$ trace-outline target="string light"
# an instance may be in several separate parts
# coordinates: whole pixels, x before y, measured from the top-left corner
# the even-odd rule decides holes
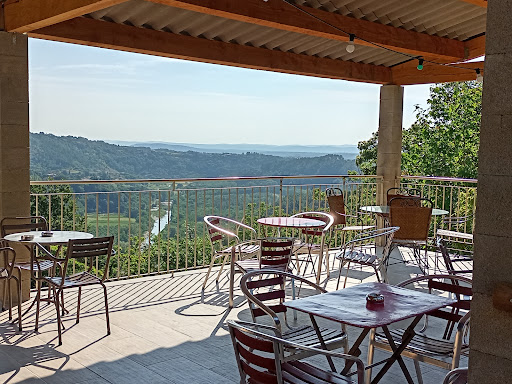
[[[346,47],[346,51],[349,53],[353,53],[355,49],[354,41],[355,39],[355,35],[353,34],[349,34],[349,41]]]
[[[478,67],[476,70],[476,81],[480,83],[484,82],[483,81],[483,74],[482,76],[481,71]]]
[[[423,70],[424,66],[423,67],[424,61],[423,57],[422,59],[421,57],[419,60],[418,58],[418,62],[417,69],[419,70]]]

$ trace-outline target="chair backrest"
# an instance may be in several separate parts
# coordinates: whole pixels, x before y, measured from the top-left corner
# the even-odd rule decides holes
[[[268,340],[266,337],[258,332],[251,332],[246,328],[241,326],[236,322],[229,320],[227,322],[229,329],[241,378],[241,382],[246,383],[255,383],[282,384],[279,344],[277,342]]]
[[[286,289],[285,291],[286,280],[300,282],[304,286],[315,289],[319,293],[326,293],[325,289],[310,281],[300,276],[295,275],[291,273],[278,270],[256,270],[248,273],[242,276],[240,283],[241,289],[248,301],[253,321],[262,316],[270,316],[279,332],[281,331],[281,321],[278,316],[279,313],[286,314],[287,308],[284,304],[286,297]]]
[[[418,283],[423,290],[425,282],[429,293],[434,291],[440,295],[444,295],[448,294],[451,297],[456,298],[457,302],[450,306],[445,307],[428,313],[428,316],[434,317],[447,321],[447,326],[444,333],[443,338],[448,339],[453,329],[453,325],[461,320],[466,313],[470,310],[472,295],[472,280],[465,277],[448,274],[442,275],[431,275],[421,276],[406,280],[396,285],[400,287],[407,287]]]
[[[0,279],[9,278],[12,276],[12,272],[14,267],[14,265],[16,258],[16,253],[13,248],[9,247],[7,241],[3,239],[0,239],[0,253],[3,257],[1,259],[3,263],[0,269]]]
[[[387,198],[387,205],[391,204],[390,203],[390,200],[397,197],[420,197],[421,199],[421,192],[419,189],[411,188],[400,188],[394,187],[388,189],[386,194]]]
[[[12,233],[34,231],[48,231],[48,224],[45,218],[41,216],[28,216],[26,217],[6,217],[1,220],[0,225],[0,232],[2,237]]]
[[[428,237],[432,213],[433,202],[427,199],[416,197],[396,197],[390,200],[389,220],[391,226],[401,227],[395,234],[393,239],[397,240],[426,241]]]
[[[322,212],[301,212],[290,217],[297,218],[313,219],[322,221],[326,224],[322,227],[308,228],[302,228],[300,232],[304,235],[313,236],[321,236],[328,232],[334,223],[334,218],[329,214]]]
[[[64,261],[62,270],[66,272],[70,260],[84,258],[88,267],[88,272],[92,271],[94,258],[104,258],[103,266],[104,270],[101,280],[104,281],[108,275],[108,269],[111,255],[112,253],[114,236],[102,237],[87,239],[83,239],[69,240],[67,247],[66,257]]]
[[[287,238],[267,238],[260,240],[260,268],[270,267],[273,268],[286,270],[291,258],[293,250],[293,239]]]
[[[325,190],[326,196],[330,211],[328,212],[334,219],[333,225],[346,225],[347,222],[345,214],[346,213],[343,193],[340,188],[329,188]]]
[[[250,232],[253,239],[257,233],[253,228],[235,220],[219,216],[205,216],[204,221],[207,227],[210,241],[213,248],[221,248],[228,245],[230,241],[234,239],[237,243],[244,238],[240,239],[238,233],[239,229],[246,230]]]

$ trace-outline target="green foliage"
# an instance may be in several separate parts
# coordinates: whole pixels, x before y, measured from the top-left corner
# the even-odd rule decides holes
[[[427,108],[416,107],[416,121],[411,127],[403,131],[402,158],[402,173],[410,175],[473,178],[477,177],[479,137],[481,114],[482,86],[476,82],[459,82],[453,83],[438,84],[431,87]],[[375,174],[376,169],[378,136],[375,132],[370,139],[359,143],[360,153],[356,159],[356,163],[363,174]]]

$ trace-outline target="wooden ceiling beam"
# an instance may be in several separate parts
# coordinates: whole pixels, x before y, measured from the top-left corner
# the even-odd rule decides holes
[[[139,53],[217,64],[285,73],[381,84],[391,83],[391,69],[387,67],[322,58],[292,53],[240,45],[158,31],[80,17],[30,32],[28,36],[39,38]]]
[[[459,81],[468,81],[476,79],[476,70],[478,67],[481,71],[482,76],[484,74],[484,61],[457,64],[458,68],[447,66],[425,63],[424,64],[423,70],[417,70],[417,61],[414,60],[391,68],[393,80],[393,84],[402,85],[407,85],[452,82]],[[460,68],[461,67],[467,68],[467,70]]]
[[[467,53],[467,60],[471,60],[485,55],[485,48],[486,36],[485,35],[469,40],[465,41],[465,45]]]
[[[9,32],[15,32],[24,33],[36,29],[41,28],[93,12],[127,1],[128,0],[14,0],[8,0],[4,5],[5,30]]]
[[[244,22],[275,28],[282,30],[341,41],[349,41],[349,36],[315,18],[315,17],[331,24],[360,38],[355,41],[356,45],[376,46],[361,39],[376,43],[388,48],[416,56],[422,56],[434,60],[441,60],[450,62],[465,60],[464,43],[456,40],[438,37],[350,17],[304,6],[296,6],[314,16],[314,18],[282,0],[180,0],[148,0],[156,3]]]

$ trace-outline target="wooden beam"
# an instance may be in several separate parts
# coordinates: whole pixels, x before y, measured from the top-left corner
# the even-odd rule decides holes
[[[383,84],[391,82],[391,71],[388,67],[315,57],[305,55],[240,45],[158,31],[80,17],[61,23],[30,32],[28,36],[39,38],[153,55],[210,63],[293,74]]]
[[[15,32],[24,33],[36,29],[41,28],[67,20],[121,3],[128,0],[13,0],[9,0],[4,4],[5,26],[5,30],[9,32]]]
[[[179,8],[230,19],[308,35],[341,41],[349,41],[349,36],[322,22],[294,7],[282,0],[270,0],[266,2],[261,0],[148,0],[153,2]],[[421,56],[435,60],[441,60],[450,62],[463,60],[465,55],[464,44],[459,41],[430,35],[345,16],[304,6],[296,6],[314,16],[356,36],[391,49],[396,50],[416,56]],[[374,45],[356,38],[356,44],[374,47]]]
[[[424,63],[424,67],[423,70],[417,70],[417,61],[415,60],[401,65],[396,66],[392,68],[393,84],[402,85],[407,85],[464,81],[476,80],[476,70],[478,67],[481,71],[482,76],[484,74],[484,61],[467,63],[456,64],[457,67],[463,67],[468,69],[458,68],[427,63]]]
[[[461,0],[461,1],[475,5],[485,8],[487,8],[487,0]]]
[[[478,37],[464,42],[467,53],[467,60],[469,60],[477,58],[482,56],[485,55],[485,48],[486,36],[484,35],[479,37]]]

